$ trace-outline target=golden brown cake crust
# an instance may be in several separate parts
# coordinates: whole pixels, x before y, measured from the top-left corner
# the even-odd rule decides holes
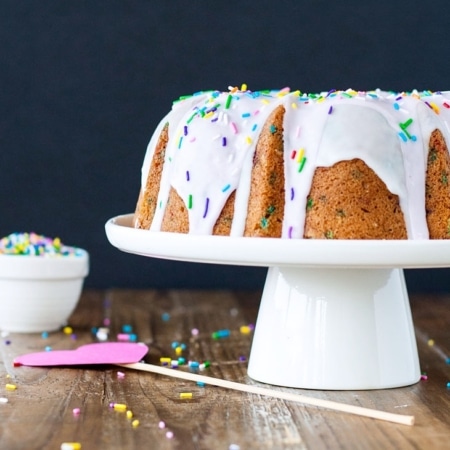
[[[164,164],[165,152],[169,138],[168,135],[169,124],[166,124],[163,129],[159,137],[147,177],[146,185],[140,192],[134,216],[134,228],[149,229],[154,216]]]
[[[228,198],[214,226],[213,231],[213,235],[218,235],[229,236],[231,231],[231,227],[234,215],[234,208],[236,192],[237,191],[233,191]]]
[[[165,211],[161,227],[161,231],[183,233],[189,233],[189,221],[187,208],[183,200],[179,195],[175,189],[171,187],[168,200]]]
[[[304,234],[304,238],[323,239],[407,239],[407,234],[403,214],[400,207],[398,196],[391,193],[381,179],[361,159],[354,159],[349,161],[341,161],[329,168],[321,167],[317,168],[314,175],[311,189],[308,199]]]
[[[441,132],[436,129],[430,136],[426,180],[426,216],[430,239],[450,239],[450,158],[445,140]]]
[[[284,152],[283,143],[283,121],[285,110],[283,106],[278,106],[271,114],[265,122],[256,147],[254,156],[247,215],[244,236],[263,237],[281,237],[285,202]]]

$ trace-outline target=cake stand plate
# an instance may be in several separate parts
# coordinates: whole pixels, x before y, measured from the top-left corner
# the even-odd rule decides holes
[[[237,238],[217,236],[203,236],[147,231],[132,228],[132,213],[111,218],[105,225],[107,237],[112,245],[123,251],[144,256],[192,262],[269,267],[257,319],[249,361],[248,375],[257,381],[288,387],[316,389],[350,390],[391,388],[413,384],[421,378],[416,342],[408,297],[403,271],[404,268],[450,267],[450,241],[419,241],[303,240],[264,238]]]

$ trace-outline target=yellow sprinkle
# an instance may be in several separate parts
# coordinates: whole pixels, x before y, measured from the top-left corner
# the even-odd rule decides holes
[[[127,408],[126,404],[114,403],[114,407],[113,405],[114,410],[119,411],[126,411],[127,409]]]
[[[431,102],[429,103],[432,108],[435,112],[437,114],[441,113],[440,112],[440,110],[439,107],[435,104],[437,103]]]
[[[293,109],[297,109],[298,108],[297,104],[293,102],[292,104],[291,102],[291,106]]]
[[[171,358],[169,357],[161,357],[160,360],[161,363],[169,363],[171,362]]]
[[[245,325],[240,327],[240,332],[243,334],[249,334],[251,332],[251,328],[249,326]]]
[[[183,392],[179,394],[181,400],[182,399],[191,399],[193,398],[193,394],[189,392]]]
[[[7,383],[5,386],[6,390],[13,391],[17,389],[17,386],[13,384]]]
[[[203,116],[204,119],[211,118],[209,117],[213,116],[214,112],[212,111],[209,112]]]
[[[250,145],[252,143],[252,139],[248,136],[246,138],[246,143]]]
[[[64,334],[70,335],[70,333],[71,335],[73,331],[72,327],[68,326],[64,327],[63,330]]]
[[[269,101],[266,99],[262,99],[262,101],[261,99],[262,103],[267,104],[269,104]]]
[[[77,442],[64,442],[63,444],[62,442],[60,449],[63,450],[81,450],[81,443]]]
[[[305,151],[304,153],[304,148],[301,148],[298,153],[297,158],[297,162],[301,162],[302,158],[303,160],[304,155]]]
[[[131,410],[127,410],[126,413],[127,418],[130,419],[133,417],[133,412]]]
[[[436,343],[435,342],[433,339],[429,339],[428,341],[428,345],[431,346],[432,346]]]
[[[247,91],[247,83],[246,85],[245,83],[241,85],[241,89],[239,90],[243,91]]]
[[[132,421],[132,427],[134,427],[134,428],[138,427],[140,423],[139,420],[136,419]]]
[[[317,103],[319,103],[325,101],[325,97],[322,96],[317,99]]]
[[[181,346],[177,346],[175,349],[176,356],[177,354],[178,356],[181,355],[183,350]]]

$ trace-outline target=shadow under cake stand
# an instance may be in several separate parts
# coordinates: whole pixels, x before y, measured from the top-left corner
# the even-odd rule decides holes
[[[111,218],[105,225],[107,237],[112,245],[123,251],[144,256],[173,260],[205,263],[269,267],[258,314],[249,360],[248,375],[257,381],[286,387],[341,390],[380,389],[406,386],[417,382],[421,376],[416,342],[408,295],[403,272],[404,268],[450,267],[450,241],[414,240],[399,241],[395,240],[295,240],[268,238],[235,238],[219,236],[201,236],[140,230],[132,228],[132,213]]]

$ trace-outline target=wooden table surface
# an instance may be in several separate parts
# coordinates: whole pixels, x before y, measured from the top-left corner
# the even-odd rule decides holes
[[[140,341],[151,345],[145,361],[159,364],[160,356],[174,356],[173,342],[185,343],[185,359],[212,362],[201,374],[268,388],[248,378],[245,371],[253,335],[240,332],[240,326],[255,323],[261,293],[213,291],[143,291],[113,290],[84,292],[78,307],[69,322],[74,335],[58,331],[46,337],[38,333],[3,335],[0,344],[0,372],[3,382],[0,407],[0,449],[60,449],[63,442],[79,442],[83,450],[96,449],[354,449],[450,449],[450,366],[446,360],[450,353],[450,296],[412,296],[411,302],[422,369],[428,378],[412,386],[388,390],[366,391],[312,391],[284,388],[274,389],[401,414],[415,415],[415,426],[403,425],[213,386],[198,386],[194,382],[113,366],[101,366],[50,368],[14,367],[13,359],[21,354],[52,349],[74,349],[80,345],[97,341],[92,329],[110,321],[108,339],[114,342],[124,325],[131,324]],[[124,403],[133,414],[132,420],[123,412],[112,410],[109,403]],[[227,339],[212,340],[211,332],[227,328],[232,332]],[[192,392],[193,399],[181,400],[180,392]],[[18,387],[13,392],[5,389],[7,382]],[[198,336],[193,336],[192,329],[199,329]],[[74,414],[74,408],[80,408],[80,414]],[[133,420],[139,420],[139,426],[133,426]]]

